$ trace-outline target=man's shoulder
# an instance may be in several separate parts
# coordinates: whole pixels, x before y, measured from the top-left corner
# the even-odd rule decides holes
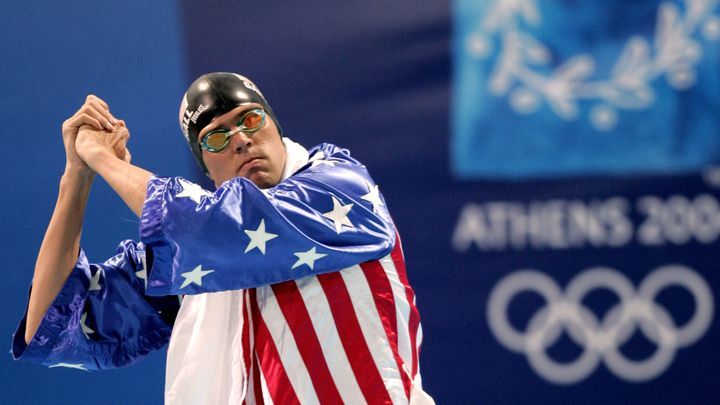
[[[341,147],[332,143],[325,142],[314,146],[308,149],[308,151],[311,157],[319,152],[326,154],[324,155],[341,154],[345,154],[350,155],[350,151],[346,148]]]
[[[305,179],[315,181],[345,190],[366,189],[366,184],[372,181],[366,167],[360,162],[351,156],[348,149],[329,143],[323,143],[312,147],[308,150],[309,158],[306,164],[289,178],[297,180]]]
[[[312,147],[308,150],[310,163],[318,163],[321,161],[343,163],[349,163],[357,165],[362,165],[358,160],[351,156],[351,153],[349,149],[330,143],[322,143]]]

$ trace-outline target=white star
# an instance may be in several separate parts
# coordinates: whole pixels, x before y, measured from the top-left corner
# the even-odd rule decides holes
[[[143,280],[144,281],[145,289],[147,289],[147,273],[146,256],[141,254],[140,259],[141,257],[142,269],[140,270],[135,272],[136,277]]]
[[[101,289],[101,285],[99,284],[99,280],[101,273],[103,270],[102,269],[98,269],[98,270],[95,274],[91,279],[90,282],[89,291],[97,291]]]
[[[311,162],[311,167],[314,167],[318,165],[323,164],[331,166],[335,166],[336,162],[332,161],[326,160],[323,152],[318,152],[312,156],[309,160],[310,164]]]
[[[90,339],[89,334],[95,333],[95,331],[86,325],[87,312],[83,313],[80,319],[80,324],[82,331],[86,337],[86,338]]]
[[[314,167],[322,164],[327,165],[333,167],[335,166],[336,162],[327,160],[317,160],[312,163],[311,167]]]
[[[210,273],[214,272],[214,270],[202,270],[202,265],[199,265],[190,272],[180,273],[185,279],[180,287],[181,289],[192,283],[198,284],[197,285],[202,287],[202,278],[206,275]]]
[[[257,248],[264,255],[266,251],[266,242],[267,242],[279,236],[278,235],[266,232],[265,229],[264,219],[262,219],[259,226],[256,231],[248,230],[243,231],[250,237],[250,241],[244,253],[247,253],[254,248]]]
[[[63,363],[59,363],[54,365],[49,366],[49,368],[64,367],[69,368],[80,369],[78,370],[88,371],[88,369],[84,367],[84,364],[75,364]]]
[[[380,197],[379,189],[377,185],[372,185],[366,181],[366,186],[367,184],[369,193],[361,197],[362,199],[370,202],[373,206],[373,212],[377,212],[377,208],[384,206],[384,205]]]
[[[333,221],[337,233],[340,234],[342,225],[345,225],[352,228],[354,226],[347,217],[348,213],[352,208],[353,204],[342,205],[340,201],[335,198],[335,196],[331,196],[333,203],[333,210],[322,215],[327,218]]]
[[[314,262],[328,255],[326,254],[321,254],[316,252],[316,248],[314,247],[309,250],[305,252],[297,252],[293,254],[299,258],[292,267],[292,270],[304,264],[309,266],[311,270],[314,270]]]
[[[189,182],[183,179],[178,179],[183,188],[181,192],[176,195],[176,197],[186,197],[191,199],[195,202],[199,204],[202,196],[213,196],[209,191],[203,189],[198,185],[194,183]]]

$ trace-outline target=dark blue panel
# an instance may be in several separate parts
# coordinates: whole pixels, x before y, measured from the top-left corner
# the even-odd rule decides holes
[[[648,392],[658,393],[651,400],[668,403],[684,400],[706,402],[715,392],[705,376],[718,372],[712,365],[694,373],[692,364],[702,358],[717,359],[719,351],[710,344],[718,335],[715,319],[695,342],[677,350],[673,363],[652,379],[630,383],[599,362],[585,379],[561,386],[549,382],[534,370],[523,355],[510,351],[492,334],[486,313],[490,293],[503,276],[528,267],[542,272],[563,290],[573,277],[599,265],[615,269],[636,289],[645,277],[672,262],[691,268],[715,291],[718,281],[712,270],[717,242],[716,229],[693,225],[693,231],[665,223],[659,243],[648,222],[659,204],[665,212],[695,204],[710,211],[701,221],[716,221],[717,182],[711,172],[706,183],[698,176],[583,178],[571,181],[456,181],[450,173],[450,116],[460,105],[450,97],[450,60],[453,23],[466,14],[451,16],[450,5],[437,2],[365,2],[358,6],[326,1],[309,6],[275,2],[243,8],[229,1],[219,1],[217,9],[183,8],[191,77],[212,70],[234,70],[254,78],[272,104],[287,135],[308,145],[327,140],[350,148],[359,159],[366,163],[385,195],[403,237],[411,281],[416,289],[426,337],[421,359],[424,384],[439,403],[644,402]],[[630,35],[626,24],[637,21],[646,33],[655,22],[646,5],[601,17],[616,24],[618,38]],[[688,293],[676,285],[658,297],[682,320],[689,317]],[[508,159],[500,149],[467,150],[470,163],[483,164],[500,171]],[[565,16],[548,11],[557,21],[594,21],[599,16],[581,12],[586,2],[559,2],[554,7],[565,10]],[[565,335],[549,352],[557,361],[571,362],[578,353],[578,345]],[[510,307],[515,322],[527,321],[533,312],[522,309],[526,300],[537,308],[543,304],[539,298],[527,293]],[[624,348],[637,360],[652,353],[653,347],[639,332]],[[586,298],[601,314],[614,304],[612,293],[598,289]],[[521,120],[495,112],[484,115],[488,126],[510,126]],[[571,155],[538,155],[537,163],[549,168]],[[680,95],[676,104],[664,107],[677,116],[686,115]],[[540,134],[548,132],[542,120],[526,125]],[[706,157],[718,155],[714,140],[701,151]],[[702,242],[682,236],[683,231],[699,233]],[[237,10],[243,17],[233,22],[227,10]],[[472,137],[485,141],[484,132],[473,128]],[[516,223],[524,220],[537,222],[532,229]],[[455,238],[465,230],[465,247]],[[654,165],[664,164],[652,155],[646,158]],[[594,150],[591,144],[575,141],[587,150]],[[503,145],[503,131],[498,131],[498,144]],[[572,130],[559,132],[558,137],[571,135]],[[638,232],[645,235],[642,243],[636,241]],[[515,239],[507,239],[512,226]],[[665,150],[675,159],[683,156]],[[644,149],[628,151],[642,155]]]
[[[306,145],[329,141],[348,148],[367,165],[384,194],[403,237],[410,279],[417,293],[426,339],[420,359],[424,385],[439,403],[711,403],[718,395],[718,324],[715,316],[698,337],[686,340],[663,370],[643,381],[629,382],[602,359],[573,383],[555,384],[521,351],[513,350],[488,326],[489,299],[505,277],[529,268],[544,274],[541,278],[565,293],[574,278],[600,266],[619,271],[635,292],[651,276],[670,264],[686,266],[717,294],[719,172],[629,178],[622,170],[614,177],[581,177],[574,180],[512,181],[458,181],[452,173],[450,120],[460,105],[451,95],[451,56],[459,49],[450,42],[458,17],[447,2],[371,1],[356,5],[325,1],[310,5],[273,1],[250,4],[219,0],[210,2],[182,2],[181,13],[163,6],[134,2],[111,6],[89,3],[68,7],[48,2],[33,6],[6,5],[0,16],[1,88],[9,95],[0,99],[0,118],[8,135],[35,140],[31,147],[15,147],[3,162],[2,183],[7,188],[0,228],[6,232],[1,250],[10,279],[0,303],[4,309],[3,330],[9,335],[22,310],[35,255],[55,197],[62,160],[59,126],[91,90],[106,98],[115,112],[129,122],[135,162],[154,171],[201,179],[176,125],[178,102],[186,84],[203,72],[223,70],[240,72],[254,79],[270,101],[287,135]],[[73,370],[48,370],[0,359],[3,391],[13,393],[7,402],[158,403],[161,395],[163,353],[131,369],[89,374]],[[103,183],[98,181],[87,217],[84,245],[95,260],[110,255],[118,239],[137,235],[137,221]],[[611,22],[618,40],[632,35],[628,25],[636,21],[647,34],[655,20],[641,4],[621,8],[621,12],[587,14],[582,8],[600,3],[579,1],[540,2],[519,1],[512,4],[542,3],[544,15],[554,16],[559,29],[578,29],[576,22]],[[717,103],[712,86],[679,95],[667,89],[675,104],[664,107],[669,115],[683,118],[681,128],[693,128],[695,116],[705,120]],[[673,285],[655,298],[680,328],[701,307],[682,286]],[[517,290],[504,313],[514,327],[522,329],[546,303],[535,293]],[[569,326],[544,352],[562,365],[571,364],[588,344]],[[654,356],[653,331],[623,337],[622,353],[634,362]],[[595,287],[574,308],[589,308],[601,320],[619,302],[612,292]],[[525,118],[507,118],[508,100],[496,100],[495,110],[485,110],[486,127],[509,127]],[[470,159],[488,159],[488,170],[501,171],[507,157],[482,149],[483,155],[468,154]],[[671,159],[682,159],[686,149],[717,157],[718,147],[712,140],[703,151],[691,146],[668,152]],[[622,112],[622,121],[663,128],[649,116],[624,117],[638,112]],[[687,96],[701,90],[711,95],[702,109],[691,108]],[[570,156],[557,152],[536,161],[545,169]],[[558,132],[560,147],[573,147],[572,128]],[[553,126],[540,119],[525,126],[543,135]],[[660,314],[646,324],[668,326]],[[110,396],[119,386],[128,387],[125,396]],[[717,20],[710,19],[705,32],[712,34]],[[577,122],[587,129],[589,118],[584,115]],[[477,129],[469,137],[487,141]],[[654,166],[665,162],[646,155]],[[682,168],[698,168],[709,159]],[[583,151],[594,150],[578,141]]]

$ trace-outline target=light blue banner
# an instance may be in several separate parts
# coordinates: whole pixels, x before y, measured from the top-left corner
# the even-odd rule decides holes
[[[606,174],[635,174],[687,172],[720,162],[720,36],[720,3],[716,0],[657,1],[647,0],[629,2],[617,0],[601,2],[586,0],[571,2],[524,0],[457,0],[454,4],[454,87],[453,136],[451,150],[454,174],[460,179],[549,177]]]

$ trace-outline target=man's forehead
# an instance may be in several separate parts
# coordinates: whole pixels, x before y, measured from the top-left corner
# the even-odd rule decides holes
[[[257,103],[244,103],[212,119],[210,123],[201,129],[200,133],[203,134],[208,131],[216,128],[226,123],[225,120],[231,120],[235,119],[238,115],[255,108],[263,108],[263,106]]]

